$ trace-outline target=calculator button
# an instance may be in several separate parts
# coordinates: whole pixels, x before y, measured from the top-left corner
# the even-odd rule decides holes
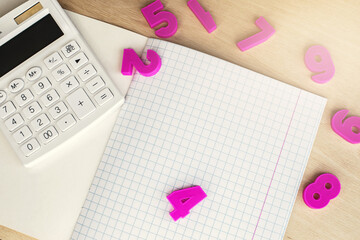
[[[42,129],[48,125],[49,125],[50,121],[46,114],[43,114],[39,116],[31,122],[31,124],[36,132],[37,131],[38,131]]]
[[[76,124],[76,121],[74,117],[70,114],[67,115],[58,121],[57,124],[61,130],[62,131],[64,132],[69,129]]]
[[[42,79],[33,85],[33,89],[38,95],[41,94],[47,90],[52,86],[51,82],[46,77]]]
[[[7,118],[9,116],[16,111],[16,106],[15,108],[14,104],[10,101],[6,103],[0,107],[0,117],[3,119]]]
[[[23,127],[19,130],[13,134],[13,136],[16,142],[19,144],[30,138],[32,135],[32,133],[28,126],[25,126]]]
[[[71,74],[71,70],[69,68],[66,64],[64,64],[62,65],[53,71],[52,74],[56,81],[60,81],[66,77],[67,76]]]
[[[22,146],[21,149],[25,156],[27,156],[27,157],[31,155],[40,149],[40,145],[36,139],[31,139],[31,140]]]
[[[92,93],[95,93],[96,92],[104,86],[105,86],[105,84],[101,77],[99,76],[96,77],[88,83],[86,85],[87,89]]]
[[[89,79],[97,73],[97,72],[93,65],[90,64],[80,70],[78,73],[81,80],[84,81],[88,80]]]
[[[52,69],[58,65],[62,62],[62,59],[58,52],[56,52],[52,54],[45,59],[44,62],[48,69]]]
[[[0,91],[0,105],[2,103],[6,100],[7,96],[6,92],[1,90]]]
[[[69,58],[70,57],[80,50],[80,48],[76,41],[72,41],[67,44],[61,49],[66,58]]]
[[[74,69],[77,69],[84,65],[84,64],[88,62],[88,59],[86,55],[82,52],[80,53],[79,53],[70,60],[70,63]]]
[[[95,97],[96,102],[100,105],[103,105],[104,104],[113,98],[113,95],[110,90],[106,88],[107,89],[105,89],[98,93]]]
[[[41,97],[41,100],[43,104],[47,107],[54,103],[55,102],[60,98],[59,95],[56,90],[53,89],[51,90],[47,93]]]
[[[83,119],[84,118],[94,111],[96,108],[92,102],[83,89],[79,89],[73,93],[69,96],[66,99],[69,104],[79,119]]]
[[[23,113],[27,119],[31,119],[36,115],[42,111],[42,109],[39,103],[38,102],[34,102],[32,103],[26,107],[23,111]]]
[[[61,88],[65,93],[69,93],[70,92],[79,86],[79,82],[77,80],[74,76],[72,76],[70,77],[61,84]]]
[[[68,109],[64,103],[63,102],[59,102],[59,103],[49,109],[49,111],[51,115],[54,119],[58,119],[61,116],[66,113]]]
[[[20,107],[25,105],[30,102],[33,98],[33,95],[29,89],[28,89],[24,91],[15,97],[15,100],[16,102]]]
[[[48,128],[39,134],[39,137],[42,143],[45,144],[49,143],[50,142],[55,139],[58,135],[58,133],[56,129],[52,126]]]
[[[23,89],[23,88],[25,84],[23,80],[21,79],[16,79],[12,81],[9,85],[10,92],[14,93],[18,92]]]
[[[30,69],[29,69],[26,74],[26,78],[30,81],[32,81],[36,80],[40,78],[42,73],[42,69],[39,67],[34,67]]]
[[[8,131],[12,131],[14,130],[20,126],[24,123],[24,121],[20,114],[15,114],[14,116],[5,121],[5,123],[6,127],[10,130]]]

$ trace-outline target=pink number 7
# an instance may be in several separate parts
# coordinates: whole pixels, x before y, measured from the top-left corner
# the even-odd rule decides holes
[[[339,111],[332,117],[331,124],[333,130],[339,135],[347,141],[353,144],[360,143],[360,134],[358,131],[360,130],[360,117],[354,116],[350,117],[346,119],[345,118],[349,111],[350,110],[344,109]],[[354,132],[355,129],[357,132]]]
[[[254,47],[264,42],[270,38],[275,32],[275,29],[262,17],[261,17],[257,19],[255,23],[262,31],[250,37],[239,42],[238,42],[237,46],[239,47],[241,51],[245,51]]]
[[[155,34],[159,37],[164,38],[168,38],[172,36],[176,33],[178,26],[177,20],[175,16],[171,13],[167,11],[161,11],[165,8],[164,7],[160,0],[156,0],[156,1],[143,8],[142,9],[141,11],[148,23],[151,28],[153,28],[164,22],[168,24],[166,27],[163,27],[155,31]]]
[[[147,58],[150,62],[150,64],[146,65],[142,62],[140,58],[133,49],[124,49],[123,59],[121,73],[124,75],[132,75],[133,73],[133,67],[135,67],[138,72],[142,75],[148,77],[152,76],[159,72],[159,71],[161,67],[161,60],[158,54],[154,51],[149,49],[147,52]]]
[[[205,28],[209,33],[213,32],[217,27],[215,22],[210,13],[205,11],[197,0],[191,0],[187,2],[188,6],[199,20]]]
[[[187,216],[190,212],[190,210],[205,198],[208,196],[206,194],[199,185],[195,187],[191,187],[189,188],[176,191],[167,196],[167,198],[173,207],[174,209],[170,214],[174,221],[177,221],[180,217],[183,218]]]

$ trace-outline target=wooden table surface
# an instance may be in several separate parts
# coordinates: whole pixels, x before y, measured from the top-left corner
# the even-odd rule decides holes
[[[327,98],[328,102],[304,176],[284,239],[302,240],[307,239],[342,239],[347,240],[360,239],[360,145],[353,145],[345,141],[333,132],[330,126],[330,119],[335,112],[344,108],[349,109],[351,114],[360,116],[360,17],[360,1],[326,0],[300,0],[279,0],[275,1],[263,0],[199,0],[206,10],[211,12],[219,28],[214,33],[208,34],[186,5],[187,0],[162,0],[165,8],[176,15],[179,25],[177,33],[168,40],[215,56]],[[148,25],[139,10],[154,0],[60,0],[61,5],[66,9],[122,27],[149,37],[155,37],[154,32]],[[320,174],[328,172],[335,174],[340,180],[342,187],[341,194],[322,210],[314,210],[307,207],[302,200],[302,190]],[[309,46],[319,44],[326,47],[330,52],[336,68],[335,78],[322,86],[311,81],[311,74],[304,64],[304,55]],[[259,31],[253,22],[262,15],[276,30],[276,34],[268,41],[246,52],[242,52],[236,47],[237,42]],[[0,239],[17,239],[5,237],[1,238],[2,231],[0,227]]]

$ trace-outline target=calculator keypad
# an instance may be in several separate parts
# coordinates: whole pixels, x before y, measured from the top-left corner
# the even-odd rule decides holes
[[[92,114],[97,108],[103,105],[114,97],[113,93],[106,87],[106,83],[98,73],[95,66],[85,52],[76,41],[71,41],[58,51],[47,56],[40,64],[30,68],[25,71],[23,76],[15,79],[11,81],[7,89],[0,89],[0,117],[8,130],[12,134],[14,142],[16,142],[25,156],[30,156],[54,140],[62,134],[75,126],[78,122]]]

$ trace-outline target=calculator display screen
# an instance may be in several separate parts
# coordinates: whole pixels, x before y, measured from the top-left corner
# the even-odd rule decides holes
[[[28,59],[59,38],[64,35],[64,34],[53,18],[50,14],[49,14],[44,17],[1,46],[0,47],[0,77],[4,76],[7,73]]]

